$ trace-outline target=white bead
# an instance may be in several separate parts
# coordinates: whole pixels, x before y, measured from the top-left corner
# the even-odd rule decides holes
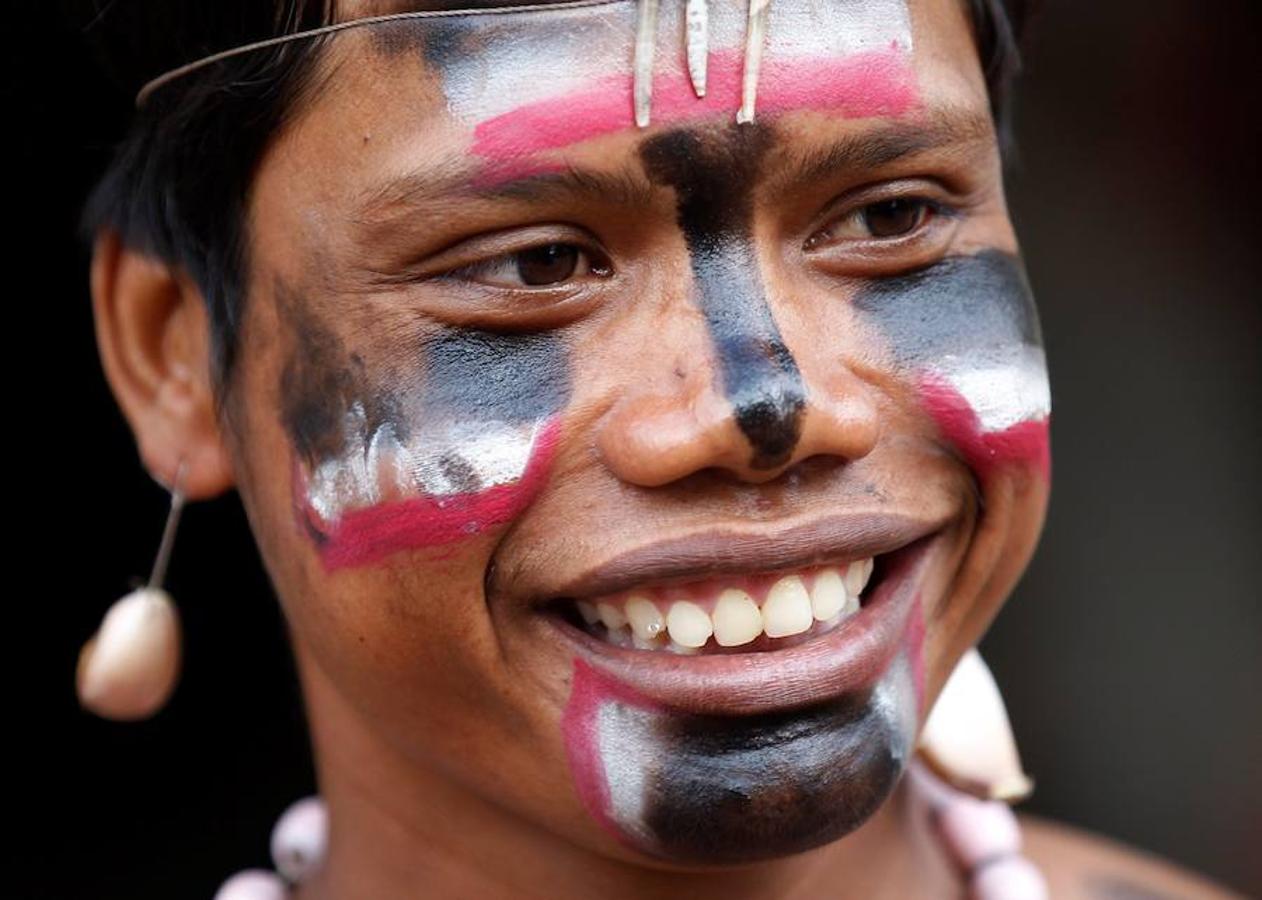
[[[1023,771],[1003,700],[992,674],[975,648],[963,655],[945,684],[922,729],[919,750],[934,770],[954,786],[982,799],[1011,801],[1026,796],[1033,784]]]
[[[279,872],[292,883],[301,881],[320,864],[324,856],[327,839],[327,812],[321,799],[315,795],[298,801],[286,809],[273,828],[270,845],[274,864]]]
[[[160,589],[143,587],[117,600],[107,612],[98,631],[84,646],[80,654],[77,675],[77,692],[81,705],[99,715],[116,720],[132,720],[148,717],[160,709],[172,692],[178,675],[180,660],[180,630],[178,613],[169,595]]]
[[[1048,900],[1049,890],[1046,881],[1036,866],[1029,860],[1019,855],[998,860],[982,867],[973,877],[970,886],[970,900]]]
[[[287,893],[287,887],[281,878],[275,874],[261,869],[249,869],[237,873],[222,884],[214,896],[213,900],[285,900]]]

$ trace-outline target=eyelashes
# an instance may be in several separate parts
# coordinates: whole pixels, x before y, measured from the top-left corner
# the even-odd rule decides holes
[[[446,273],[445,278],[480,282],[485,285],[519,290],[533,288],[554,288],[564,286],[574,280],[589,278],[606,278],[612,274],[612,267],[607,257],[596,251],[571,242],[556,241],[538,244],[519,250],[499,254]]]
[[[495,254],[440,274],[443,281],[472,283],[486,287],[515,291],[571,289],[590,281],[608,279],[614,274],[614,266],[608,255],[597,248],[574,241],[556,240],[538,242],[521,248]],[[921,195],[904,195],[878,199],[849,209],[812,234],[802,247],[807,252],[856,246],[868,252],[882,249],[882,245],[904,245],[915,242],[940,225],[942,220],[957,217],[957,211],[939,200]]]

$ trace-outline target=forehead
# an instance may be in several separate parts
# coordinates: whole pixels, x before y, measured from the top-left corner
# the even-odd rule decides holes
[[[283,138],[310,185],[371,193],[382,178],[427,170],[429,179],[446,170],[453,184],[466,176],[474,185],[501,182],[516,176],[562,171],[574,165],[611,165],[634,150],[648,134],[636,126],[633,100],[637,2],[611,0],[579,7],[412,19],[350,29],[329,39],[321,59],[320,87]],[[873,124],[940,120],[945,109],[985,117],[987,98],[963,3],[955,0],[778,0],[772,3],[756,86],[757,121],[776,123],[779,144],[840,131],[859,133]],[[687,27],[685,0],[660,0],[652,63],[651,125],[655,128],[733,122],[745,88],[747,5],[739,0],[709,0],[706,90],[700,97],[689,76],[684,37]],[[396,4],[361,4],[340,11],[343,18],[400,11]]]

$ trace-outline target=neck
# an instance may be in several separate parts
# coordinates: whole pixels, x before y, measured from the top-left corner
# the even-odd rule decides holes
[[[329,812],[330,832],[324,864],[297,892],[300,900],[359,897],[470,896],[497,898],[542,896],[561,898],[599,896],[613,900],[645,897],[740,900],[744,898],[869,898],[937,895],[952,878],[924,824],[909,806],[903,786],[867,823],[840,841],[805,853],[735,868],[687,870],[605,856],[571,842],[543,824],[525,820],[435,771],[404,759],[366,726],[300,648],[297,652],[309,712],[321,792]]]

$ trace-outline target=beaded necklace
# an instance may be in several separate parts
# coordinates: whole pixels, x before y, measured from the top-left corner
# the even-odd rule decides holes
[[[918,761],[912,761],[907,776],[914,814],[924,816],[942,850],[958,871],[969,900],[1046,900],[1049,891],[1040,870],[1021,853],[1022,839],[1019,822],[1009,806],[1001,801],[983,801],[953,788]],[[275,871],[248,869],[231,876],[218,890],[213,900],[288,900],[291,887],[304,881],[322,863],[327,839],[327,814],[323,802],[315,795],[294,803],[280,816],[272,831],[270,845]]]

